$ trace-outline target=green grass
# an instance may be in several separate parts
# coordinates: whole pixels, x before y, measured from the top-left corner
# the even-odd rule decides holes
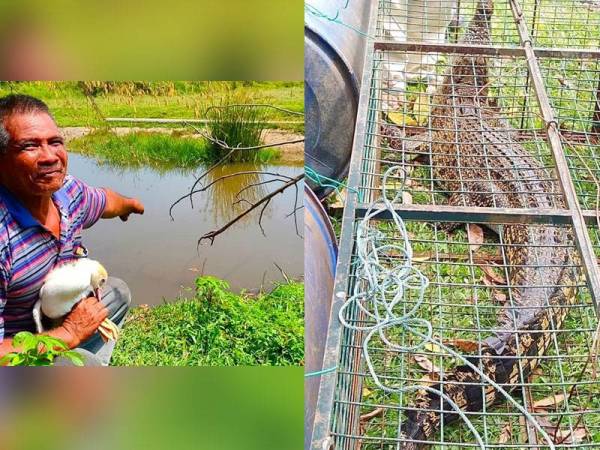
[[[238,295],[231,293],[226,282],[210,277],[197,278],[195,296],[151,308],[133,308],[113,355],[112,365],[167,365],[171,366],[210,365],[224,366],[241,365],[302,365],[304,358],[304,322],[303,313],[304,291],[303,284],[294,282],[278,285],[272,292],[253,297],[242,294]]]
[[[123,135],[118,135],[105,129],[100,129],[84,136],[71,140],[68,145],[69,149],[78,153],[96,158],[100,161],[120,166],[150,166],[158,169],[187,168],[194,168],[203,163],[209,163],[214,160],[215,156],[209,143],[203,139],[183,136],[176,132],[169,134],[157,132],[134,132]],[[257,151],[252,154],[256,162],[265,163],[276,159],[281,155],[277,149],[270,148]]]
[[[231,90],[251,96],[257,103],[265,103],[299,112],[304,112],[303,82],[196,82],[180,81],[158,82],[89,82],[85,85],[75,82],[56,82],[36,81],[34,82],[0,82],[0,96],[12,93],[21,93],[36,96],[47,103],[60,126],[100,126],[104,124],[103,117],[166,118],[204,118],[206,109],[218,99],[225,92]],[[303,118],[274,110],[269,110],[266,117],[270,120],[297,121]],[[302,132],[304,124],[272,125],[272,126]],[[145,126],[157,127],[157,123]]]

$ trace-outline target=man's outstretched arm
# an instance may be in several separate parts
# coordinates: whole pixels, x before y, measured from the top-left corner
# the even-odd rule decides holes
[[[109,218],[120,217],[122,221],[126,221],[131,213],[140,214],[144,214],[144,206],[139,200],[123,196],[107,188],[103,188],[106,193],[106,203],[104,211],[101,216],[103,218]]]

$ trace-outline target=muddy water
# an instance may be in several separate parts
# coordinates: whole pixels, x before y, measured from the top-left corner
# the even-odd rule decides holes
[[[212,246],[206,240],[197,248],[197,240],[202,234],[220,227],[241,210],[242,205],[232,206],[237,192],[244,186],[266,180],[259,175],[249,175],[216,184],[214,189],[195,195],[193,210],[189,201],[180,203],[173,211],[174,221],[169,217],[169,207],[174,200],[188,192],[195,178],[192,172],[167,171],[162,173],[152,169],[125,169],[96,164],[95,160],[71,153],[68,172],[94,186],[106,186],[125,195],[137,197],[145,204],[144,216],[133,216],[125,224],[118,219],[102,220],[84,233],[84,242],[92,257],[102,262],[111,274],[125,280],[132,290],[134,304],[157,304],[189,293],[195,279],[199,274],[212,275],[227,280],[235,292],[243,289],[257,291],[262,285],[266,289],[284,278],[274,262],[290,277],[301,277],[303,273],[303,240],[296,235],[293,216],[286,217],[293,209],[295,191],[293,187],[272,200],[263,217],[264,237],[257,223],[258,212],[252,213],[216,239]],[[302,170],[301,166],[263,165],[260,169],[291,176],[298,174]],[[250,201],[275,188],[280,183],[270,183],[244,192],[242,197]],[[253,165],[235,164],[215,173],[214,178],[238,171],[257,170]],[[302,232],[302,210],[298,215],[298,229]],[[298,201],[303,202],[300,193]]]

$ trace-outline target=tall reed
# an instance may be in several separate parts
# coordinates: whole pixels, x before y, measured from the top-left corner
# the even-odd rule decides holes
[[[242,148],[259,146],[261,142],[261,137],[266,127],[266,121],[268,116],[266,108],[252,105],[257,103],[249,93],[240,90],[228,88],[217,96],[204,114],[209,121],[208,128],[213,139],[223,142],[229,147],[234,148],[238,147]],[[241,150],[233,153],[230,161],[239,162],[257,161],[259,150]],[[209,154],[215,159],[222,158],[229,150],[218,144],[213,143]]]

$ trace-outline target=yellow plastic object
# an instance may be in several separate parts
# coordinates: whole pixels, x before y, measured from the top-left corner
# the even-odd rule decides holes
[[[405,126],[416,126],[417,124],[415,119],[401,112],[387,112],[387,116],[390,121],[396,125]]]
[[[413,105],[413,113],[415,117],[417,125],[423,125],[427,123],[430,113],[429,94],[422,92],[417,94],[415,101]]]

